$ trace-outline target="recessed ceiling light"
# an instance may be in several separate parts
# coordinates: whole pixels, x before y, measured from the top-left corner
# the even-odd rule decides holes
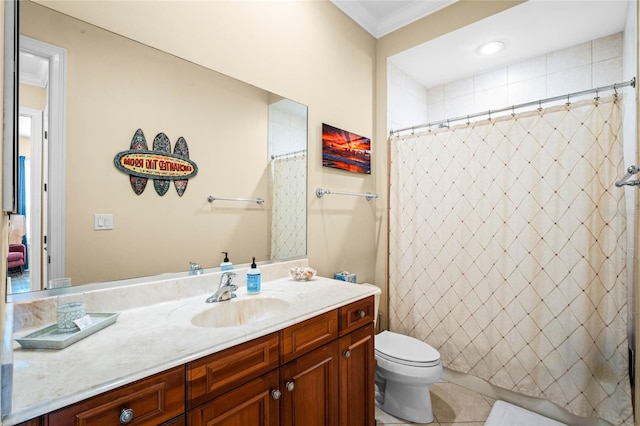
[[[482,44],[477,50],[477,53],[481,55],[489,55],[494,54],[498,52],[504,48],[505,44],[501,41],[493,41]]]

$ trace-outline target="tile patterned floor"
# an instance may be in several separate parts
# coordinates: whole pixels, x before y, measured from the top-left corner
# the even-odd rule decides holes
[[[490,412],[495,400],[477,393],[455,384],[447,382],[440,382],[434,384],[431,389],[432,404],[434,415],[434,422],[430,423],[431,426],[483,426]],[[376,407],[376,416],[377,426],[394,425],[422,425],[419,423],[414,423],[395,418]]]

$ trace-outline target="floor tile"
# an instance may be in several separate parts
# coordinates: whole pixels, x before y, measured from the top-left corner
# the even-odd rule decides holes
[[[458,385],[447,382],[440,382],[434,384],[431,389],[431,396],[434,416],[440,424],[467,422],[480,422],[481,425],[487,418],[491,410],[492,405],[479,394]]]
[[[428,425],[432,426],[483,426],[491,410],[493,404],[495,400],[455,384],[447,382],[439,382],[432,385],[431,392],[431,396],[434,415],[434,421]],[[378,426],[418,426],[427,424],[414,423],[396,418],[376,407],[375,416]]]
[[[376,421],[378,426],[385,426],[389,425],[396,426],[418,426],[427,424],[408,422],[404,420],[396,418],[385,412],[378,407],[376,407],[375,416]],[[435,421],[428,424],[430,426],[439,426],[439,424]]]

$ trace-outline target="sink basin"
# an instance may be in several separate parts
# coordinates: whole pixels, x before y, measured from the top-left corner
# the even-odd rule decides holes
[[[248,296],[245,298],[228,301],[215,303],[208,309],[195,315],[190,322],[194,325],[201,327],[227,327],[243,325],[248,323],[266,319],[287,309],[291,305],[287,301],[277,298]]]
[[[295,296],[283,294],[272,295],[241,295],[237,298],[227,301],[211,303],[205,303],[204,300],[187,304],[175,310],[170,316],[169,322],[186,326],[190,325],[200,327],[210,328],[233,327],[241,326],[269,319],[289,309],[291,305],[291,301]]]

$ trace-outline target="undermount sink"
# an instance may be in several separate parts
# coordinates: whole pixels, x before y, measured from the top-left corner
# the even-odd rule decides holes
[[[269,295],[249,295],[245,294],[231,300],[206,304],[204,300],[184,305],[176,310],[170,315],[169,322],[184,325],[190,325],[207,328],[236,327],[269,319],[288,309],[291,305],[290,300],[296,296],[283,294]]]

